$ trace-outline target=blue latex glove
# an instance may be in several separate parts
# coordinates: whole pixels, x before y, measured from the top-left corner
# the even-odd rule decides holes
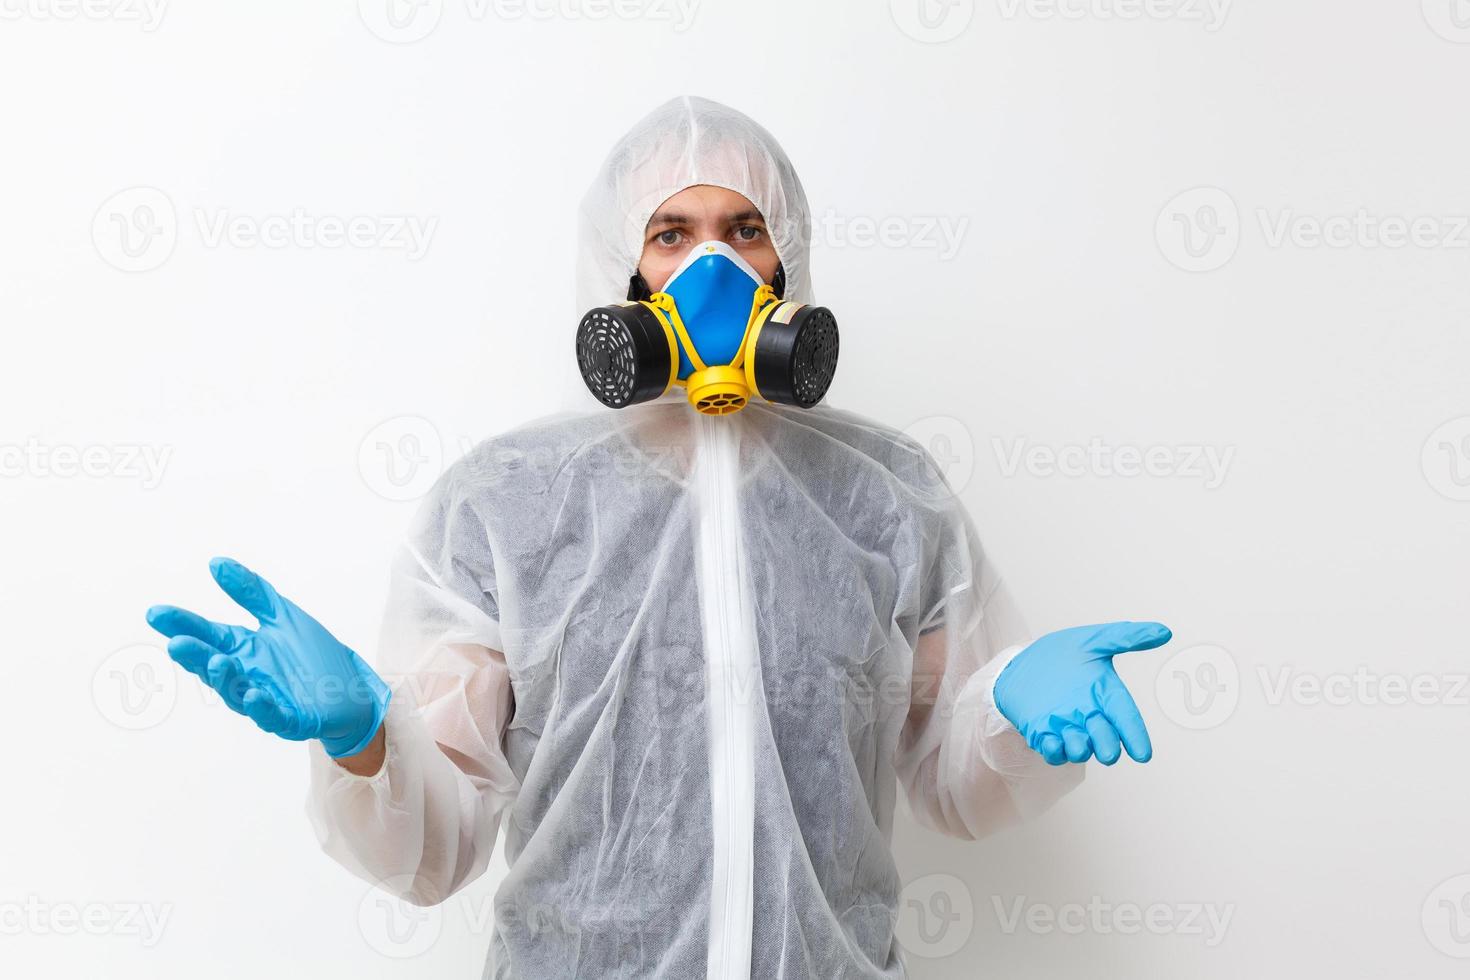
[[[371,667],[292,602],[280,596],[269,583],[236,561],[217,557],[209,563],[212,576],[227,595],[259,620],[258,630],[216,623],[184,609],[165,605],[151,607],[146,614],[149,625],[169,638],[168,652],[175,661],[216,690],[230,708],[251,718],[261,729],[292,741],[319,738],[333,758],[353,755],[365,749],[381,726],[391,693]]]
[[[1051,765],[1085,762],[1094,755],[1104,765],[1113,765],[1120,756],[1120,744],[1136,762],[1147,762],[1153,755],[1149,736],[1139,709],[1113,667],[1112,658],[1118,654],[1155,648],[1167,643],[1173,634],[1167,627],[1155,622],[1119,622],[1066,629],[1045,635],[1017,655],[1000,674],[993,691],[998,709]]]

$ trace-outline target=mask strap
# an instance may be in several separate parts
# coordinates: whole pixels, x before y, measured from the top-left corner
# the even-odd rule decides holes
[[[672,296],[663,292],[653,293],[646,302],[649,306],[662,313],[672,327],[696,371],[705,371],[707,367],[697,352],[678,311]]]
[[[651,294],[651,290],[640,272],[635,271],[630,278],[626,299],[630,301],[646,301]]]
[[[743,366],[748,342],[752,330],[756,325],[760,311],[769,304],[773,303],[777,297],[773,286],[764,283],[758,289],[753,298],[751,312],[736,355],[730,363],[730,367],[739,368]]]

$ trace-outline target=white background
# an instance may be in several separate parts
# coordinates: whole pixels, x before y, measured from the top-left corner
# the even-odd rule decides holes
[[[653,105],[686,91],[734,104],[777,134],[801,173],[818,220],[814,284],[844,325],[843,359],[832,402],[922,434],[944,459],[1037,631],[1124,617],[1167,621],[1176,641],[1119,664],[1154,732],[1155,761],[1093,769],[1083,787],[1039,821],[976,844],[946,840],[901,821],[894,842],[910,887],[903,926],[916,977],[1463,977],[1470,945],[1467,639],[1470,527],[1470,237],[1464,97],[1470,78],[1470,7],[1461,0],[1386,3],[1033,0],[685,3],[549,8],[428,0],[393,27],[384,0],[246,3],[0,0],[0,753],[0,972],[12,977],[477,977],[488,940],[482,919],[502,864],[395,943],[379,898],[319,853],[305,816],[306,748],[264,736],[167,661],[142,617],[149,603],[175,602],[234,618],[206,574],[213,553],[246,560],[369,656],[389,554],[425,481],[474,441],[551,409],[577,315],[571,296],[575,204],[611,141]],[[309,219],[434,222],[421,256],[385,240],[332,248],[318,236],[268,246],[210,231],[222,216],[250,229],[298,209]],[[1125,476],[1092,461],[1065,475],[1025,454],[1088,446],[1157,448],[1155,473]],[[1229,463],[1214,475],[1188,463],[1206,449]],[[1310,238],[1313,224],[1346,233],[1333,246]],[[1404,703],[1396,683],[1418,683],[1422,704]],[[929,225],[963,229],[951,248]],[[1418,243],[1393,228],[1420,218]],[[137,919],[165,915],[161,936]]]

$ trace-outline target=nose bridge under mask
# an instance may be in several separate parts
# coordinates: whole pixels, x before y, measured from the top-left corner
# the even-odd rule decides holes
[[[698,357],[707,365],[732,363],[738,353],[752,318],[755,295],[763,283],[758,273],[725,243],[705,242],[694,246],[661,291],[672,299]],[[695,364],[681,341],[679,378],[684,379],[694,370]]]

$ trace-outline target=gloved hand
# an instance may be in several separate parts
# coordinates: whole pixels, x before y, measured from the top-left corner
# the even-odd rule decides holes
[[[1151,622],[1119,622],[1066,629],[1045,635],[1026,648],[1005,667],[993,687],[997,708],[1049,764],[1082,763],[1094,755],[1105,765],[1113,765],[1120,756],[1120,744],[1136,762],[1147,762],[1153,754],[1148,733],[1135,701],[1113,668],[1112,657],[1121,653],[1152,649],[1167,643],[1173,634],[1165,625]]]
[[[224,592],[260,622],[257,630],[216,623],[184,609],[165,605],[151,607],[146,614],[149,625],[170,639],[167,648],[171,658],[215,689],[232,709],[251,718],[261,729],[293,741],[319,738],[333,758],[356,754],[366,748],[383,722],[391,692],[370,666],[292,602],[280,596],[269,583],[232,559],[216,558],[210,562],[211,573]]]

